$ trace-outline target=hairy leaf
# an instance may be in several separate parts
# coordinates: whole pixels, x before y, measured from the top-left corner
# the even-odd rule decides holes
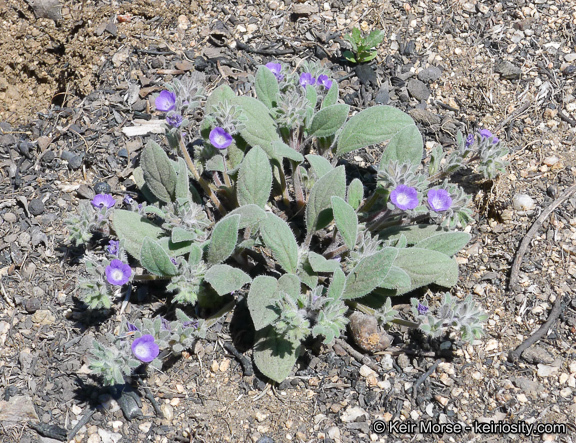
[[[195,232],[184,229],[180,227],[176,227],[172,229],[171,236],[171,240],[173,243],[177,243],[195,240],[197,236]]]
[[[271,109],[276,105],[279,88],[277,79],[270,69],[264,66],[260,66],[257,71],[255,78],[255,88],[258,99],[270,109]]]
[[[308,232],[313,232],[323,228],[329,224],[332,219],[331,196],[345,197],[346,189],[345,171],[344,166],[339,166],[323,176],[312,187],[306,208],[306,225]]]
[[[305,156],[315,173],[318,179],[326,174],[334,169],[330,162],[325,158],[321,156],[317,155],[310,154]]]
[[[400,268],[410,276],[411,282],[410,290],[415,289],[433,283],[446,287],[454,286],[458,280],[458,266],[455,260],[443,253],[431,250],[419,248],[409,248],[407,249],[398,249],[398,255],[394,261],[394,265]],[[402,295],[399,290],[398,295]]]
[[[353,116],[344,126],[338,140],[337,145],[336,155],[340,156],[357,149],[389,140],[405,128],[416,125],[413,120],[408,114],[390,106],[375,106],[366,109]]]
[[[359,208],[364,196],[364,190],[362,182],[358,178],[354,178],[348,187],[347,200],[348,204],[355,210]]]
[[[296,274],[298,267],[298,246],[293,233],[288,224],[283,220],[272,213],[268,213],[266,219],[261,224],[261,232],[262,238],[265,244],[272,252],[274,258],[286,272]]]
[[[418,224],[420,225],[398,226],[394,226],[383,230],[379,232],[379,238],[383,240],[398,240],[402,234],[405,236],[408,245],[414,245],[422,241],[427,238],[437,235],[441,233],[449,232],[448,229],[436,225]]]
[[[220,296],[225,295],[242,288],[246,284],[252,281],[248,274],[237,268],[223,264],[219,264],[209,268],[205,275],[204,280],[209,283]]]
[[[143,267],[153,274],[161,276],[175,276],[178,272],[176,266],[171,261],[169,256],[161,246],[159,243],[146,236],[143,242],[140,254],[140,261]]]
[[[470,234],[463,232],[444,232],[427,238],[415,244],[415,247],[441,252],[449,256],[453,256],[463,248],[467,244],[471,237]]]
[[[318,137],[327,137],[336,133],[347,119],[349,111],[349,105],[343,104],[335,104],[322,109],[315,114],[312,120],[309,133],[313,136]]]
[[[338,229],[344,240],[345,245],[351,250],[353,250],[355,245],[358,231],[358,218],[354,208],[347,203],[341,198],[334,195],[331,200],[334,218]]]
[[[140,259],[140,252],[144,239],[148,237],[155,240],[159,239],[164,232],[160,227],[152,223],[146,218],[135,212],[118,209],[114,211],[112,224],[117,236],[125,241],[124,247],[129,254],[136,259]]]
[[[323,108],[336,104],[338,99],[338,94],[339,90],[338,83],[334,80],[332,80],[332,83],[331,87],[324,98],[322,103],[321,108]]]
[[[415,126],[408,126],[397,132],[390,140],[384,151],[380,161],[381,168],[393,161],[403,164],[408,163],[414,165],[420,165],[423,155],[423,140],[418,128]]]
[[[404,270],[397,266],[393,265],[390,269],[388,274],[384,280],[380,285],[380,287],[388,289],[394,289],[402,293],[409,291],[411,287],[411,279],[409,275]]]
[[[332,280],[328,289],[328,295],[327,293],[328,298],[335,300],[340,299],[343,295],[346,283],[346,276],[342,270],[339,268],[335,270],[335,271],[332,277]]]
[[[205,110],[205,115],[211,114],[216,110],[215,107],[216,104],[225,100],[232,101],[236,96],[234,92],[230,86],[226,84],[222,84],[212,92],[206,101]]]
[[[300,353],[301,345],[298,341],[291,341],[278,334],[271,325],[266,328],[256,332],[256,343],[254,349],[254,361],[259,370],[267,377],[279,383],[283,381],[290,373]]]
[[[294,149],[287,145],[281,141],[277,141],[271,144],[275,150],[275,152],[278,157],[287,158],[296,162],[301,163],[304,161],[304,157],[298,152]]]
[[[245,96],[235,97],[232,103],[241,106],[244,115],[246,119],[244,122],[245,127],[241,130],[241,135],[247,143],[253,147],[258,145],[264,149],[265,151],[271,147],[271,144],[279,139],[274,121],[270,115],[267,107],[261,102],[254,98]]]
[[[255,204],[263,208],[268,201],[272,185],[272,169],[267,155],[260,147],[256,146],[251,149],[245,157],[239,169],[237,184],[237,194],[238,202],[241,206],[251,204]]]
[[[266,217],[266,213],[263,209],[258,206],[254,204],[249,204],[240,207],[230,212],[229,215],[240,215],[239,229],[242,229],[248,227],[256,228],[262,220],[263,221]]]
[[[233,252],[236,246],[238,235],[239,224],[241,216],[239,215],[228,215],[219,221],[215,226],[212,234],[207,257],[209,263],[213,264],[220,263],[227,259]]]
[[[273,302],[277,296],[278,282],[274,277],[260,275],[255,278],[252,283],[247,298],[247,304],[255,329],[259,330],[269,325],[278,318],[278,314],[272,309],[274,305]]]
[[[336,269],[340,269],[340,263],[335,260],[328,260],[323,256],[312,251],[308,252],[308,261],[310,265],[314,272],[319,273],[331,273],[336,271]]]
[[[284,274],[279,278],[278,283],[278,291],[282,291],[289,295],[295,302],[300,294],[300,288],[301,284],[300,280],[297,275],[293,274]]]
[[[346,281],[346,285],[343,297],[345,299],[353,299],[361,297],[369,293],[381,284],[385,279],[397,255],[397,249],[393,248],[386,248],[372,255],[364,257],[360,261],[348,275]]]
[[[160,200],[164,202],[169,202],[175,200],[175,194],[177,179],[176,171],[172,163],[163,149],[156,143],[150,140],[144,149],[141,155],[141,165],[145,181],[147,186],[154,195]]]

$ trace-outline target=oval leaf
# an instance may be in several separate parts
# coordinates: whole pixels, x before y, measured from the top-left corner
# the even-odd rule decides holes
[[[427,238],[415,244],[415,247],[437,251],[452,257],[463,248],[467,244],[471,237],[470,234],[463,232],[445,232]]]
[[[308,232],[314,232],[328,225],[332,219],[331,200],[331,196],[345,197],[346,189],[345,171],[344,166],[339,166],[323,176],[312,187],[306,208],[306,225]]]
[[[320,137],[327,137],[336,133],[345,122],[348,116],[349,110],[349,105],[343,104],[334,104],[336,105],[329,106],[322,109],[315,114],[312,120],[309,133],[313,136]]]
[[[247,299],[247,304],[255,329],[259,330],[269,325],[278,318],[278,314],[273,309],[273,302],[277,295],[278,282],[274,277],[268,276],[257,276],[253,281],[250,288]]]
[[[238,202],[241,206],[251,204],[255,204],[263,208],[266,204],[270,195],[273,180],[272,171],[268,157],[260,147],[256,146],[251,149],[245,157],[240,167],[237,182],[237,194]]]
[[[338,229],[344,240],[345,245],[352,251],[356,243],[358,228],[358,218],[354,208],[345,202],[341,197],[333,196],[331,200],[334,218]]]
[[[346,279],[346,284],[343,296],[344,299],[353,299],[361,297],[369,293],[380,285],[385,280],[390,269],[397,255],[397,249],[393,248],[386,248],[374,254],[363,258],[348,275]]]
[[[176,171],[166,153],[157,143],[149,140],[141,155],[141,165],[145,182],[149,190],[160,200],[164,202],[169,202],[175,200],[175,194],[177,178]]]
[[[423,155],[423,140],[420,132],[416,126],[407,126],[395,134],[390,140],[384,151],[380,161],[380,167],[387,165],[394,160],[400,164],[407,164],[420,165]]]
[[[237,214],[231,216],[229,215],[220,220],[215,226],[212,234],[207,257],[209,263],[213,264],[220,263],[227,259],[233,252],[236,246],[238,234],[239,224],[241,216]]]
[[[143,242],[140,254],[140,261],[143,267],[153,274],[161,276],[175,276],[178,272],[176,266],[171,261],[169,256],[161,246],[155,241],[148,237],[146,237]]]
[[[271,326],[256,332],[256,343],[254,349],[254,361],[259,370],[267,377],[279,383],[283,381],[290,373],[300,353],[301,345],[299,342],[289,340],[278,334],[272,326]]]
[[[268,213],[266,218],[261,224],[261,235],[265,244],[272,252],[274,258],[286,272],[296,274],[298,267],[298,246],[293,233],[288,224],[283,220],[272,213]]]
[[[270,69],[264,66],[260,66],[257,71],[255,78],[255,88],[258,99],[268,107],[271,109],[276,105],[279,88],[277,79]]]
[[[144,239],[148,237],[155,240],[159,239],[164,232],[164,230],[136,212],[118,209],[116,209],[113,214],[112,225],[117,236],[125,241],[124,247],[129,254],[136,259],[140,259],[140,253]]]
[[[347,198],[347,203],[351,206],[356,210],[359,208],[364,196],[364,188],[362,182],[358,178],[354,178],[348,187]]]
[[[225,264],[221,264],[210,267],[205,275],[204,280],[209,283],[220,296],[225,295],[242,288],[246,284],[251,282],[251,278],[241,270]]]

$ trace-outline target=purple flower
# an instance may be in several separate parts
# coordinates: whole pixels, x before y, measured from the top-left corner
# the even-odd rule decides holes
[[[127,332],[136,332],[140,330],[134,325],[134,324],[127,322],[126,324]]]
[[[452,199],[450,195],[446,190],[442,189],[430,189],[428,192],[428,203],[431,209],[436,212],[446,211],[451,208],[452,203]]]
[[[162,330],[166,330],[171,331],[170,324],[165,318],[161,317],[161,328]]]
[[[91,202],[94,207],[98,208],[107,207],[105,208],[110,208],[114,206],[115,205],[115,201],[111,194],[97,194],[93,199]]]
[[[216,127],[210,132],[209,137],[210,141],[215,148],[219,149],[226,149],[232,142],[232,136],[228,133],[221,127]]]
[[[110,265],[106,267],[105,271],[107,280],[110,284],[114,285],[121,286],[127,283],[132,273],[130,266],[117,259],[111,261]]]
[[[474,136],[473,134],[469,134],[466,139],[465,143],[465,147],[468,148],[474,143]]]
[[[423,315],[427,314],[429,310],[428,306],[424,305],[420,303],[418,303],[417,310],[419,315]]]
[[[176,95],[172,92],[167,90],[163,90],[155,99],[155,106],[158,111],[165,112],[173,111],[176,107]]]
[[[329,76],[322,74],[324,75],[320,75],[317,80],[319,85],[323,85],[327,90],[331,88],[333,82],[327,77]]]
[[[281,71],[282,67],[280,63],[276,63],[270,62],[265,65],[274,75],[278,81],[281,81],[284,77],[281,73]]]
[[[479,131],[479,135],[484,139],[485,138],[492,138],[492,143],[495,144],[499,142],[499,139],[495,136],[487,129],[483,129]]]
[[[316,83],[316,79],[309,73],[304,73],[300,75],[299,81],[301,86],[305,88],[308,85],[313,85]]]
[[[130,205],[135,202],[134,201],[133,198],[126,194],[123,199],[123,201],[126,205]]]
[[[178,113],[172,113],[166,117],[166,121],[171,127],[178,128],[181,124],[183,120],[183,116]]]
[[[155,359],[159,354],[159,348],[155,341],[153,336],[149,334],[146,334],[134,340],[131,347],[133,353],[136,358],[143,362],[148,363]]]
[[[418,197],[416,188],[411,187],[401,184],[396,187],[390,194],[390,199],[395,206],[402,210],[410,210],[415,208],[418,204]]]
[[[186,328],[191,327],[198,330],[199,324],[198,320],[191,320],[189,321],[183,322],[183,327]]]
[[[177,265],[177,260],[174,258],[170,258],[170,261],[175,265]]]
[[[119,246],[119,241],[110,240],[109,243],[110,244],[106,247],[106,251],[110,254],[112,255],[116,255],[118,254]]]

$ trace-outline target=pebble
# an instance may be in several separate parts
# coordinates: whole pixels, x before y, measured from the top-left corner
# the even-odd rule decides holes
[[[37,310],[32,316],[31,318],[33,322],[42,325],[50,325],[54,323],[56,319],[50,310]]]
[[[3,218],[6,222],[11,223],[15,223],[18,219],[18,218],[15,214],[11,212],[6,212],[8,213],[3,214]]]
[[[374,370],[365,365],[362,365],[359,371],[359,372],[361,376],[366,378],[370,376],[372,376],[376,374]]]
[[[97,194],[110,194],[111,192],[111,188],[109,184],[104,182],[99,182],[94,185],[94,193]]]
[[[22,232],[18,238],[18,242],[21,247],[28,245],[30,241],[31,237],[27,232]]]
[[[357,419],[363,415],[367,416],[368,415],[366,411],[360,407],[359,406],[355,406],[355,407],[350,406],[341,414],[340,418],[343,422],[347,423],[356,421]]]
[[[169,421],[172,421],[174,417],[174,408],[169,404],[162,404],[160,408],[163,414],[165,419]]]
[[[521,69],[508,61],[500,61],[494,66],[494,71],[501,74],[502,78],[510,80],[519,79],[521,75]]]
[[[538,368],[537,372],[538,376],[543,378],[548,377],[552,375],[559,370],[557,369],[559,368],[551,366],[542,364],[538,364]]]
[[[515,210],[522,211],[529,211],[535,209],[535,203],[533,199],[529,196],[525,194],[516,194],[513,198],[513,206]]]
[[[430,96],[430,91],[426,85],[422,81],[413,78],[408,81],[407,88],[411,96],[420,101],[426,101]]]
[[[45,209],[44,204],[41,199],[35,198],[30,201],[30,202],[28,206],[28,209],[31,214],[35,216],[39,215],[43,213]]]
[[[40,300],[37,298],[33,297],[26,300],[25,304],[25,308],[27,312],[32,314],[36,312],[40,309],[41,305]]]
[[[440,68],[433,66],[430,67],[422,70],[417,74],[418,79],[426,83],[433,82],[440,78],[442,72]]]

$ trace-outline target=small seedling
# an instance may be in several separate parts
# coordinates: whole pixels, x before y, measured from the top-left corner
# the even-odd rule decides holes
[[[377,55],[376,47],[384,40],[384,31],[377,30],[373,30],[367,37],[363,37],[360,30],[358,28],[354,28],[351,34],[346,35],[345,39],[349,41],[352,46],[352,51],[347,50],[342,53],[345,59],[352,63],[365,63],[370,61],[376,57]]]

